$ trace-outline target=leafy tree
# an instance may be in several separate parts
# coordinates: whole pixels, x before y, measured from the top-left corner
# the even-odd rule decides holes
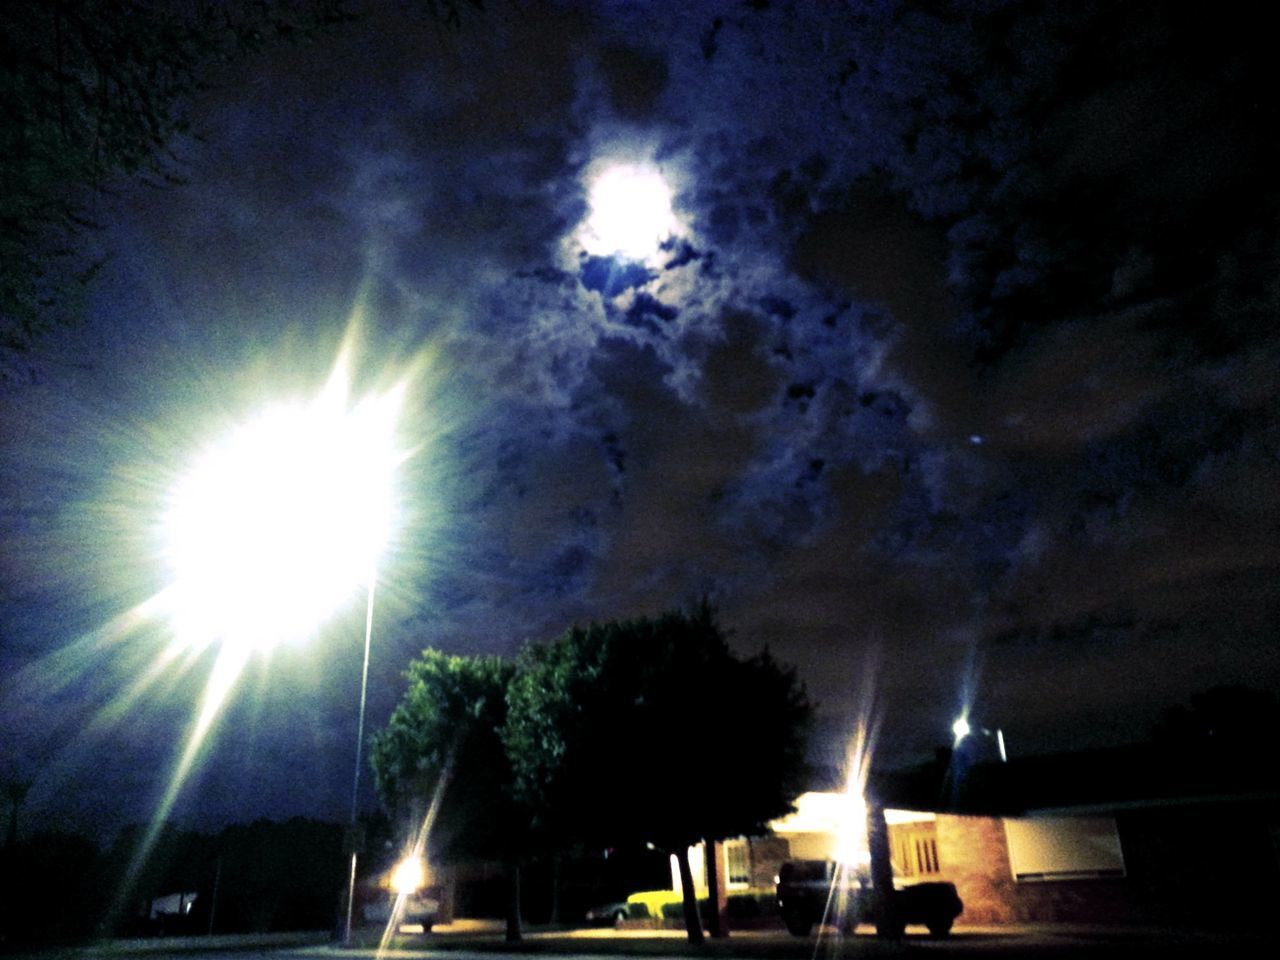
[[[678,858],[690,940],[702,940],[688,856],[691,843],[765,831],[767,822],[789,811],[805,773],[804,748],[813,709],[793,670],[781,666],[767,651],[744,659],[732,653],[710,607],[705,604],[691,614],[672,612],[658,617],[575,627],[551,644],[526,648],[509,692],[510,708],[504,735],[519,795],[541,813],[540,824],[555,840],[603,846],[650,842]]]
[[[528,818],[514,798],[512,772],[500,734],[507,717],[507,690],[516,666],[498,657],[461,657],[427,649],[406,669],[408,688],[385,728],[372,739],[371,760],[382,801],[391,809],[411,814],[414,819],[427,816],[427,807],[434,808],[429,842],[433,857],[448,862],[466,858],[501,859],[507,864],[511,894],[508,906],[508,939],[521,939],[518,893],[520,856],[526,842]]]

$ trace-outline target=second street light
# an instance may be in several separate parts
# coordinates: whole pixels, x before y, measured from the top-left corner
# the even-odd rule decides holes
[[[974,733],[991,738],[996,744],[1001,762],[1007,762],[1007,753],[1002,729],[973,728],[966,717],[961,716],[952,724],[952,731],[955,737],[955,742],[957,746],[967,737]]]

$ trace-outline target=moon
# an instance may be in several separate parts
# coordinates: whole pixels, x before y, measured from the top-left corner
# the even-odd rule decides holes
[[[660,172],[650,167],[631,165],[616,165],[605,170],[592,181],[589,194],[590,213],[581,237],[584,249],[591,254],[637,260],[644,260],[656,254],[661,244],[678,231],[678,223],[671,207],[672,191]]]

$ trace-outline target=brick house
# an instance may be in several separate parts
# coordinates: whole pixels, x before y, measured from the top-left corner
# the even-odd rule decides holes
[[[1196,762],[1148,746],[1023,759],[1004,764],[971,764],[946,752],[924,767],[873,776],[869,792],[882,806],[895,878],[904,884],[933,879],[953,882],[966,906],[959,923],[1053,922],[1147,924],[1180,927],[1261,926],[1270,922],[1270,907],[1280,900],[1280,785],[1275,765],[1252,758],[1242,764],[1213,758]],[[855,805],[839,791],[817,791],[798,797],[796,813],[772,824],[773,836],[730,840],[715,847],[726,890],[769,887],[782,861],[791,858],[840,858]]]

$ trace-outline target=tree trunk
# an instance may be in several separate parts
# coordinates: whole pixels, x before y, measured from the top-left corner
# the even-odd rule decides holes
[[[523,938],[522,929],[520,863],[513,861],[506,864],[508,896],[505,939],[509,943],[521,942]]]
[[[725,898],[720,880],[721,845],[717,841],[710,839],[704,839],[704,867],[707,880],[709,909],[708,924],[708,934],[714,939],[727,937],[729,933],[726,914]]]
[[[878,800],[868,797],[867,808],[867,825],[874,907],[878,937],[891,939],[900,939],[903,932],[896,907],[888,833],[883,806]]]
[[[560,853],[556,852],[551,855],[550,864],[550,894],[551,898],[549,922],[553,927],[560,926],[560,880],[562,859]]]
[[[674,853],[677,859],[683,897],[683,909],[689,943],[702,944],[705,940],[698,909],[696,893],[694,886],[687,845],[681,845]]]

